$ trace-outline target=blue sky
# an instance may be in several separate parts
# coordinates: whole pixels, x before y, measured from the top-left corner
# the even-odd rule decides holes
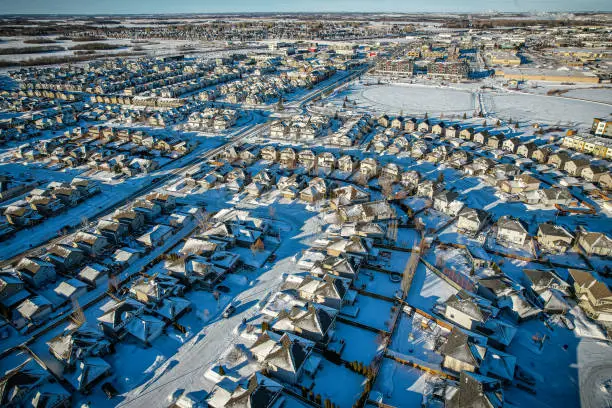
[[[612,0],[433,0],[429,1],[417,0],[305,0],[297,1],[283,0],[115,0],[0,0],[0,14],[115,14],[184,13],[245,12],[331,12],[338,11],[361,12],[379,11],[396,12],[455,12],[500,11],[510,12],[523,11],[612,11]]]

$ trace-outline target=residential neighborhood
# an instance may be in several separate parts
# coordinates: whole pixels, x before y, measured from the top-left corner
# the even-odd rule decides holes
[[[0,22],[0,403],[1,407],[143,407],[156,408],[239,407],[606,407],[612,392],[612,113],[610,13],[559,13],[302,13],[71,16],[8,16]],[[23,59],[15,45],[42,44],[49,60]]]

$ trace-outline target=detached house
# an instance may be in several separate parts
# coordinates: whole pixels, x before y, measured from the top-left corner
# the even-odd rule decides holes
[[[547,161],[547,163],[552,165],[557,168],[562,169],[566,166],[565,165],[571,158],[567,152],[565,151],[561,151],[550,155]]]
[[[582,172],[585,168],[589,167],[590,161],[586,159],[571,159],[564,163],[563,169],[570,175],[573,176],[580,176]]]
[[[476,374],[462,371],[460,377],[458,388],[445,403],[445,408],[473,408],[477,407],[496,408],[502,408],[504,404],[504,395],[502,386],[499,380],[493,379],[486,376]]]
[[[101,235],[85,232],[82,231],[75,234],[73,241],[73,247],[82,249],[86,254],[93,257],[97,257],[102,255],[108,246],[108,242],[106,238]]]
[[[534,303],[540,307],[547,313],[559,313],[564,314],[571,308],[565,297],[569,295],[569,284],[562,279],[552,270],[523,269],[525,277],[527,294]]]
[[[308,340],[326,344],[330,340],[329,336],[335,326],[335,323],[337,311],[333,309],[322,306],[312,304],[308,304],[304,307],[295,306],[288,310],[282,310],[271,323],[272,330],[286,331],[301,336]]]
[[[337,162],[338,170],[344,172],[348,173],[352,173],[355,169],[356,167],[356,163],[351,156],[347,155],[343,155],[343,156],[339,158]]]
[[[281,167],[285,168],[292,169],[296,166],[297,160],[297,154],[293,148],[288,147],[281,150],[280,155],[280,163]]]
[[[601,178],[601,177],[610,172],[606,166],[590,165],[583,168],[580,175],[583,179],[589,182],[598,182]]]
[[[473,234],[477,234],[484,226],[489,218],[489,216],[487,212],[479,209],[475,209],[466,207],[463,207],[458,215],[457,228],[459,232]]]
[[[463,203],[458,200],[459,194],[453,191],[444,190],[434,195],[433,200],[434,198],[433,206],[435,210],[442,212],[452,217],[456,216],[463,207]]]
[[[550,153],[550,149],[546,148],[536,148],[529,157],[530,158],[541,164],[546,163],[548,160]]]
[[[71,273],[75,272],[74,268],[75,268],[84,262],[85,258],[85,253],[81,250],[65,244],[55,244],[48,248],[47,254],[45,255],[45,259],[49,262],[53,263],[59,270]]]
[[[261,149],[261,156],[263,160],[274,162],[278,161],[278,153],[277,149],[273,146],[267,146]]]
[[[522,246],[527,242],[528,237],[528,233],[522,222],[519,220],[511,218],[507,216],[502,216],[497,222],[497,242],[503,245],[512,244]]]
[[[39,288],[49,282],[55,281],[56,277],[56,271],[54,266],[52,263],[44,261],[38,258],[33,258],[23,257],[16,266],[15,269],[21,280],[35,288]]]
[[[516,152],[518,154],[526,158],[532,158],[533,153],[537,150],[537,146],[532,142],[528,142],[528,143],[521,144],[517,147]]]
[[[587,315],[596,320],[604,322],[612,322],[612,293],[605,283],[597,280],[590,272],[572,269],[569,269],[570,276],[573,283],[574,292],[579,301],[580,307],[584,310]]]
[[[572,245],[574,240],[574,236],[564,228],[560,226],[548,223],[539,224],[537,235],[537,239],[540,246],[547,251],[554,253],[565,253]]]
[[[304,369],[305,364],[311,353],[314,343],[296,336],[285,333],[281,335],[266,331],[259,336],[255,342],[249,349],[253,355],[261,365],[271,376],[289,384],[297,384]]]
[[[443,367],[456,372],[475,372],[509,382],[513,380],[516,366],[516,357],[502,352],[478,343],[463,331],[455,327],[452,330],[445,344],[441,347],[440,352],[444,358],[442,365]]]
[[[587,255],[610,256],[612,255],[612,238],[608,237],[606,234],[598,232],[580,232],[578,235],[578,243]]]

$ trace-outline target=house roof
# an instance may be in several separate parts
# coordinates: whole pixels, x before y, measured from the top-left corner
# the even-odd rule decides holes
[[[444,356],[448,356],[460,361],[471,365],[477,367],[481,364],[485,356],[486,348],[479,345],[474,344],[469,341],[469,336],[461,330],[455,327],[454,326],[447,340],[441,348],[440,353]]]
[[[460,375],[459,388],[444,405],[449,408],[501,408],[504,404],[504,400],[503,391],[500,382],[491,378],[476,374],[463,371]]]

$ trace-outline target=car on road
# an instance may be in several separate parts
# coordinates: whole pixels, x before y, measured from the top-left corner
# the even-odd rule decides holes
[[[224,317],[222,318],[228,318],[234,314],[236,310],[236,308],[235,306],[230,304],[223,312],[222,316]]]

